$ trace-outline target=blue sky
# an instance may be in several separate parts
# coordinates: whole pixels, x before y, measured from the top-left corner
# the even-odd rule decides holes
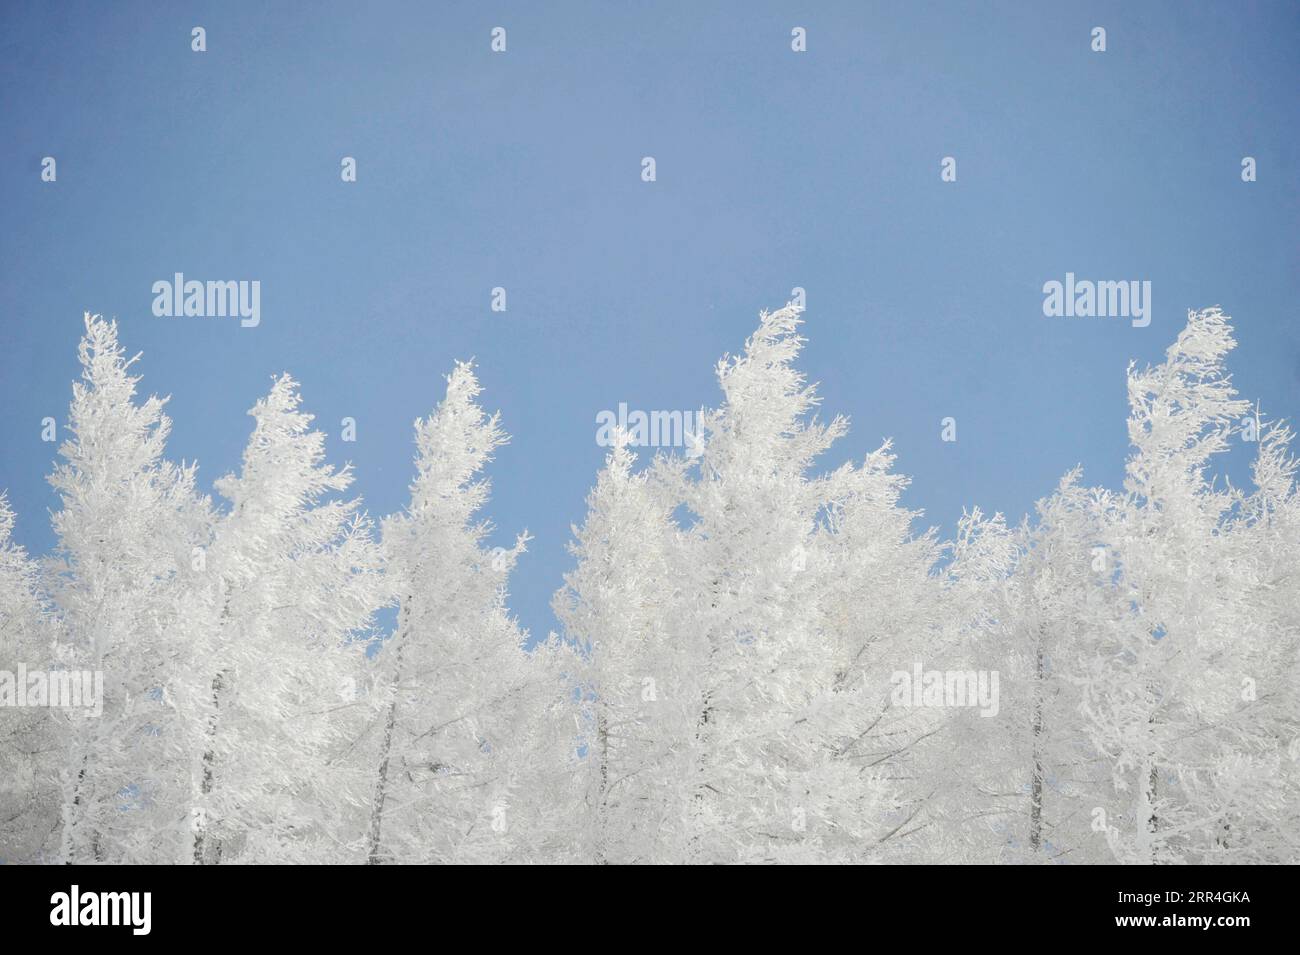
[[[476,358],[487,404],[514,437],[491,469],[498,544],[526,526],[536,538],[513,578],[511,605],[535,635],[555,626],[547,604],[571,561],[564,548],[604,455],[593,439],[600,409],[692,409],[718,401],[713,365],[752,331],[760,308],[784,305],[794,285],[808,290],[803,368],[821,387],[825,412],[850,415],[853,429],[825,464],[860,457],[889,435],[913,484],[905,500],[948,533],[966,505],[1020,517],[1077,462],[1090,482],[1119,485],[1126,446],[1124,373],[1128,360],[1158,361],[1191,307],[1220,304],[1234,316],[1240,342],[1231,365],[1239,389],[1272,416],[1300,418],[1299,244],[1300,7],[1293,3],[885,4],[845,3],[491,3],[137,4],[4,4],[0,16],[0,480],[18,513],[17,538],[38,554],[49,549],[53,445],[40,442],[40,419],[65,416],[83,310],[116,316],[128,351],[142,351],[143,389],[172,396],[170,457],[198,460],[204,485],[235,467],[252,422],[244,414],[281,370],[293,372],[337,462],[350,459],[373,516],[401,508],[412,469],[412,420],[432,410],[455,358]],[[261,326],[245,330],[234,320],[153,317],[151,284],[180,271],[190,278],[261,281]],[[1081,278],[1152,281],[1153,322],[1043,317],[1041,285],[1070,270]],[[940,182],[941,157],[957,158],[958,182]],[[508,289],[508,312],[489,311],[492,287]],[[357,157],[358,182],[341,182],[341,157]],[[1241,157],[1257,158],[1258,182],[1241,182]],[[940,419],[957,418],[958,442],[940,441]],[[507,53],[489,50],[492,27],[507,28]],[[808,52],[790,51],[792,27],[807,28]],[[42,157],[56,157],[58,182],[41,182]],[[190,51],[192,27],[207,29],[207,53]],[[342,417],[358,420],[357,442],[340,441]],[[1106,27],[1107,52],[1090,51],[1092,27]],[[641,181],[641,157],[656,157],[657,182]]]

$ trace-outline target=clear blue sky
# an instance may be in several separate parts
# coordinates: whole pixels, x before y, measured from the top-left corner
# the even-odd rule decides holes
[[[826,463],[859,457],[890,435],[913,485],[906,500],[948,533],[965,505],[1020,516],[1078,462],[1090,481],[1118,485],[1126,448],[1124,372],[1129,359],[1157,361],[1191,307],[1220,304],[1235,317],[1241,343],[1231,363],[1239,389],[1273,415],[1300,419],[1299,229],[1300,6],[1294,3],[337,3],[141,3],[4,4],[0,17],[0,478],[18,512],[18,538],[37,553],[48,550],[52,445],[40,442],[40,419],[65,416],[84,309],[117,317],[149,391],[172,395],[170,457],[198,460],[204,486],[236,466],[252,422],[243,414],[284,369],[296,375],[337,460],[352,459],[367,507],[376,517],[402,507],[411,473],[412,420],[434,407],[455,358],[477,358],[486,402],[514,436],[491,470],[497,543],[526,525],[537,537],[513,580],[512,606],[535,635],[555,626],[547,604],[570,561],[564,548],[604,454],[593,439],[602,408],[687,409],[717,402],[714,362],[742,345],[761,308],[782,306],[796,284],[809,293],[803,369],[821,384],[825,412],[849,414],[853,431]],[[1083,278],[1152,280],[1154,321],[1141,330],[1122,320],[1044,318],[1041,285],[1070,271]],[[180,270],[190,278],[261,280],[261,327],[242,330],[234,320],[154,318],[151,284]],[[489,311],[491,287],[507,287],[509,312]],[[359,182],[340,181],[341,157],[357,157]],[[940,183],[939,161],[957,157],[958,182]],[[943,416],[958,418],[958,442],[938,440]],[[790,51],[791,27],[808,29],[808,53]],[[507,28],[508,52],[489,51],[491,27]],[[357,443],[338,440],[343,416],[358,419]],[[1107,53],[1089,50],[1091,27],[1107,28]],[[58,182],[40,181],[42,156],[57,158]],[[658,182],[641,182],[640,159],[656,157]],[[1255,156],[1259,181],[1242,183],[1240,161]],[[193,26],[207,29],[207,53],[190,51]]]

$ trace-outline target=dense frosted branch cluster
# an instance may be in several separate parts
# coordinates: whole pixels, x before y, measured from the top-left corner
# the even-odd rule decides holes
[[[170,424],[160,398],[140,399],[114,324],[88,315],[66,433],[54,473],[56,552],[35,560],[12,542],[13,512],[0,500],[0,861],[17,862],[195,863],[1294,862],[1300,857],[1300,510],[1288,428],[1255,419],[1224,371],[1233,331],[1218,309],[1195,312],[1160,366],[1128,372],[1130,454],[1123,489],[1088,487],[1075,469],[1020,527],[972,509],[949,542],[917,529],[890,446],[821,474],[813,466],[848,428],[845,418],[818,419],[819,398],[797,369],[799,308],[766,313],[741,353],[718,363],[723,404],[702,414],[691,452],[638,460],[630,435],[617,433],[571,547],[574,562],[553,602],[563,632],[532,641],[507,610],[507,583],[529,535],[509,549],[487,547],[488,467],[507,435],[481,407],[473,369],[457,364],[435,411],[415,424],[415,465],[408,507],[376,525],[348,493],[351,469],[332,467],[291,376],[281,376],[249,412],[255,424],[239,469],[202,493],[195,468],[163,457]],[[1215,465],[1243,436],[1255,443],[1252,490],[1216,480]],[[103,684],[94,712],[52,699],[60,681],[86,674]]]

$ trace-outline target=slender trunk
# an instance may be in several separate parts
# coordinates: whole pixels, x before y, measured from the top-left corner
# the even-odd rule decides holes
[[[1150,816],[1148,822],[1150,858],[1145,861],[1154,864],[1158,841],[1158,834],[1159,821],[1156,807],[1157,803],[1158,769],[1154,752],[1151,761],[1147,783],[1145,800],[1150,809]],[[1155,719],[1153,715],[1148,721],[1152,728],[1150,732],[1154,735]],[[1152,740],[1152,750],[1156,749]]]
[[[214,676],[211,687],[212,695],[212,711],[209,718],[207,729],[208,744],[202,760],[203,765],[200,789],[203,805],[194,820],[195,837],[193,847],[193,860],[196,865],[206,864],[205,852],[207,832],[207,802],[213,790],[216,753],[216,739],[221,693],[226,684],[228,671],[222,670]],[[213,849],[214,861],[220,862],[220,843],[214,841]]]
[[[84,860],[78,860],[81,853],[78,847],[78,831],[86,811],[85,807],[89,800],[86,794],[89,757],[87,752],[82,758],[82,763],[72,788],[72,796],[65,814],[65,823],[61,854],[66,865],[81,864]],[[87,847],[91,862],[98,863],[104,861],[103,850],[98,830],[91,828]]]
[[[221,694],[230,677],[229,669],[220,669],[214,676],[211,686],[212,696],[212,709],[206,730],[206,746],[202,761],[202,777],[200,786],[201,804],[193,820],[194,832],[194,841],[192,849],[193,863],[199,865],[206,864],[205,854],[208,802],[214,787],[215,776],[216,742]],[[218,623],[218,646],[224,634],[225,628],[230,618],[230,601],[228,584],[224,576],[221,580],[222,591],[226,593]],[[214,859],[219,862],[220,856],[220,843],[214,843]]]
[[[697,781],[693,794],[692,813],[693,822],[690,846],[690,861],[697,861],[702,852],[702,836],[705,825],[706,798],[708,761],[707,750],[711,743],[711,721],[714,717],[712,701],[712,689],[704,694],[702,711],[696,728],[695,739],[697,751],[696,767]]]
[[[76,736],[81,743],[79,768],[64,801],[64,822],[61,840],[61,854],[65,864],[77,864],[85,861],[78,843],[79,834],[93,790],[88,781],[91,755],[98,751],[97,736],[100,724],[98,720],[81,732],[76,732]],[[96,670],[105,669],[101,632],[104,598],[101,588],[97,588],[96,630],[91,634],[91,649]],[[98,833],[92,830],[88,841],[92,861],[102,861]]]
[[[82,800],[88,761],[88,754],[83,750],[80,767],[70,786],[70,792],[65,796],[63,814],[64,818],[60,854],[64,865],[75,864],[76,846],[76,832],[82,811]]]
[[[393,685],[394,696],[390,703],[384,734],[381,745],[376,792],[370,822],[367,864],[372,865],[381,864],[384,860],[381,853],[382,837],[382,821],[386,799],[391,745],[396,719],[397,697],[396,699],[397,686]]]
[[[392,742],[395,729],[398,699],[402,673],[402,651],[409,620],[412,596],[408,595],[403,604],[401,612],[401,621],[395,636],[395,660],[391,690],[392,694],[379,754],[380,758],[374,801],[372,807],[369,831],[368,865],[381,864],[385,861],[382,850],[382,828],[383,816],[388,790],[389,768]]]
[[[1145,757],[1140,762],[1132,801],[1134,822],[1136,826],[1130,851],[1117,852],[1122,863],[1129,864],[1151,865],[1157,862],[1158,832],[1158,820],[1155,805],[1158,776],[1153,757]]]
[[[1216,844],[1219,849],[1226,852],[1230,849],[1229,838],[1231,834],[1231,824],[1224,820],[1221,830],[1216,836]]]
[[[1154,836],[1158,829],[1158,818],[1155,806],[1156,807],[1158,775],[1157,767],[1152,765],[1149,776],[1147,801],[1151,808],[1151,815],[1149,819],[1149,831]]]
[[[94,786],[88,782],[91,755],[101,751],[98,746],[101,721],[96,720],[93,728],[88,729],[82,738],[81,763],[73,787],[71,801],[68,808],[63,842],[65,863],[72,864],[83,861],[77,842],[78,830],[82,825],[89,804],[94,795]],[[103,612],[107,595],[105,576],[109,562],[101,557],[93,582],[92,596],[96,609],[91,619],[93,627],[90,637],[90,648],[96,670],[105,670],[106,649],[108,626],[107,618]],[[99,832],[92,827],[87,841],[92,862],[103,862]]]
[[[708,762],[708,749],[711,744],[711,723],[715,722],[714,705],[714,688],[708,685],[709,678],[716,670],[717,640],[714,634],[716,624],[708,628],[709,654],[704,679],[707,687],[702,695],[701,713],[695,731],[697,781],[694,790],[691,808],[692,823],[687,861],[696,862],[702,853]],[[715,577],[711,585],[712,598],[710,604],[710,611],[717,611],[721,602],[720,586],[722,577]]]
[[[1042,632],[1040,628],[1036,650],[1036,659],[1032,729],[1032,758],[1033,764],[1031,780],[1030,821],[1029,843],[1035,855],[1041,847],[1042,837],[1041,833],[1043,800],[1043,771],[1041,747],[1042,742],[1043,720],[1042,692],[1043,670]]]
[[[607,848],[608,844],[609,755],[609,737],[607,704],[602,700],[598,705],[597,722],[597,738],[599,750],[599,776],[600,782],[597,815],[597,840],[595,850],[595,860],[598,865],[608,864]]]

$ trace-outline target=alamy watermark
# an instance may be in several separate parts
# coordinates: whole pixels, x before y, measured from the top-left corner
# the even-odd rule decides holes
[[[103,672],[71,670],[28,670],[24,664],[19,664],[16,671],[0,670],[0,707],[42,707],[84,710],[87,717],[100,717],[103,711]]]
[[[153,314],[158,317],[240,317],[240,326],[248,328],[257,327],[260,323],[260,280],[210,281],[186,280],[182,273],[175,273],[172,281],[160,280],[153,283],[152,290],[155,296],[152,307]]]
[[[916,661],[911,671],[896,671],[890,676],[894,687],[891,699],[894,705],[924,707],[979,707],[981,717],[995,717],[999,711],[999,671],[973,670],[924,670],[921,662]]]
[[[1067,272],[1064,283],[1054,280],[1044,283],[1042,290],[1044,295],[1043,314],[1048,317],[1107,317],[1130,318],[1132,327],[1147,327],[1151,320],[1151,280],[1096,281],[1076,280],[1074,272]]]
[[[605,409],[596,414],[596,444],[602,447],[614,446],[618,431],[626,433],[629,445],[644,447],[685,447],[689,457],[699,457],[703,453],[704,443],[701,431],[703,412],[653,410],[649,412],[638,410],[629,411],[626,403],[620,401],[617,412]]]
[[[149,935],[151,930],[151,891],[114,892],[81,891],[79,885],[73,884],[68,892],[56,892],[51,897],[50,924],[54,926],[129,926],[135,936]]]

